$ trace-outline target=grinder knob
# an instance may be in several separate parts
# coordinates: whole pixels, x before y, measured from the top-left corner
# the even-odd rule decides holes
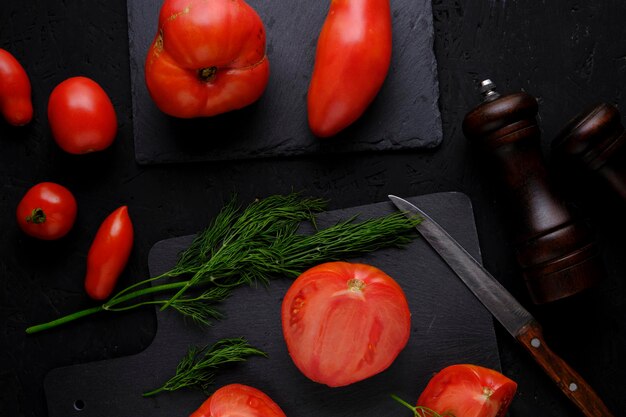
[[[549,302],[575,294],[594,285],[604,274],[595,244],[587,227],[576,220],[555,192],[550,182],[541,152],[540,133],[536,118],[538,107],[536,99],[525,92],[521,92],[502,96],[495,91],[495,85],[488,79],[482,82],[483,103],[468,113],[463,122],[463,130],[466,137],[479,145],[488,153],[495,164],[495,174],[501,178],[509,198],[510,216],[514,219],[516,256],[533,302],[540,304]]]
[[[601,179],[602,177],[622,199],[626,201],[626,145],[626,132],[621,122],[620,114],[616,107],[606,103],[602,103],[589,110],[581,113],[567,124],[552,143],[552,153],[556,160],[564,161],[568,165],[572,167],[580,166],[598,174]]]

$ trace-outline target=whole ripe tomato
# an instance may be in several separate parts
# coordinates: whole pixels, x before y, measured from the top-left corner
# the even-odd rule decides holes
[[[295,364],[303,374],[312,380],[334,387],[347,385],[368,378],[388,368],[408,342],[410,331],[410,313],[404,293],[398,284],[381,270],[370,265],[342,262],[330,262],[308,269],[296,279],[287,292],[282,302],[282,329],[289,353]]]
[[[74,225],[77,213],[77,203],[71,192],[66,188],[58,184],[50,182],[42,182],[30,188],[18,204],[16,213],[18,225],[26,234],[42,240],[56,240],[66,235]]]
[[[134,235],[133,225],[129,216],[127,206],[122,206],[115,210],[103,221],[96,234],[87,256],[87,269],[85,281],[85,288],[88,295],[92,298],[98,300],[103,300],[109,297],[119,277],[126,265],[133,245]]]
[[[16,126],[21,126],[30,122],[33,115],[33,109],[31,97],[31,86],[29,78],[26,72],[22,66],[12,54],[5,50],[0,48],[0,111],[9,124]]]
[[[440,414],[467,417],[504,417],[514,396],[518,385],[513,381],[495,370],[469,364],[459,364],[444,368],[431,379],[417,401],[417,405],[429,408]]]
[[[331,0],[330,8],[318,40],[314,67],[307,98],[308,119],[311,130],[317,137],[328,137],[336,134],[357,120],[363,113],[376,96],[386,77],[390,65],[392,45],[392,25],[389,0]]]
[[[48,118],[53,137],[58,145],[65,151],[71,154],[81,154],[103,150],[109,147],[115,138],[117,131],[117,117],[112,103],[109,97],[99,84],[88,78],[80,76],[70,78],[60,83],[52,92],[49,98],[48,109]]]
[[[214,392],[190,417],[230,417],[234,416],[241,417],[286,417],[284,413],[276,403],[271,398],[261,391],[252,387],[240,384],[231,384],[223,387]]]
[[[266,35],[264,26],[258,14],[244,0],[165,0],[160,11],[157,34],[148,52],[145,65],[145,79],[150,95],[159,109],[170,116],[187,118],[211,116],[248,106],[260,98],[268,82],[269,76],[269,62],[265,53]]]

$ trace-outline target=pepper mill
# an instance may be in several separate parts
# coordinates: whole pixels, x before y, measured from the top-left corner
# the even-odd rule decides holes
[[[536,99],[525,92],[521,92],[502,96],[496,91],[494,82],[485,79],[481,84],[483,102],[464,117],[463,130],[466,137],[480,145],[490,155],[496,166],[495,172],[502,180],[508,194],[510,205],[510,216],[514,220],[516,257],[532,300],[537,304],[543,304],[576,294],[595,285],[604,274],[595,244],[587,227],[576,221],[571,213],[555,193],[542,157],[540,142],[540,131],[536,118],[538,107]]]
[[[608,184],[622,199],[626,201],[626,145],[626,132],[621,122],[620,114],[616,107],[606,103],[602,103],[589,110],[580,113],[567,124],[552,142],[552,153],[556,161],[560,161],[573,169],[596,173],[597,177],[604,179]]]

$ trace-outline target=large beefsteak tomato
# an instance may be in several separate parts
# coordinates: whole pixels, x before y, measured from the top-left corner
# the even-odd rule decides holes
[[[343,262],[328,262],[307,270],[296,279],[287,292],[282,303],[282,324],[284,336],[290,356],[303,374],[314,381],[334,387],[347,385],[368,378],[388,368],[408,342],[410,331],[410,311],[403,291],[392,278],[379,269],[369,265]]]
[[[426,407],[440,414],[461,417],[504,417],[514,396],[517,389],[517,384],[509,378],[494,370],[476,365],[466,364],[457,364],[445,368],[436,374],[429,382],[417,401],[417,405]]]
[[[259,99],[268,83],[269,75],[269,63],[265,52],[266,36],[264,25],[258,14],[244,0],[165,0],[160,11],[157,34],[148,52],[145,64],[145,79],[151,97],[160,110],[173,117],[186,118],[212,116],[247,106]]]
[[[284,413],[276,403],[267,395],[258,389],[248,386],[240,384],[229,384],[215,391],[190,417],[230,417],[234,416],[241,417],[286,417]]]
[[[307,98],[308,119],[311,130],[317,137],[328,137],[336,134],[357,120],[370,104],[378,93],[386,77],[390,65],[392,46],[392,24],[389,0],[331,0],[329,11],[318,40],[314,67]]]

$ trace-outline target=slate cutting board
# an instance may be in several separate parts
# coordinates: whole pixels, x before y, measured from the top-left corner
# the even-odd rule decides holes
[[[264,22],[267,33],[267,52],[270,62],[270,81],[264,94],[258,102],[244,109],[208,119],[183,120],[170,117],[160,112],[151,100],[144,81],[144,62],[148,48],[155,36],[161,0],[127,0],[135,156],[139,164],[227,160],[309,154],[430,148],[437,146],[442,140],[441,120],[438,105],[437,65],[433,49],[433,20],[431,0],[391,0],[393,19],[393,48],[391,65],[386,81],[374,102],[358,122],[331,140],[319,140],[309,132],[306,113],[306,94],[314,61],[314,54],[318,35],[327,13],[329,1],[292,0],[271,1],[249,0]]]
[[[412,332],[408,344],[389,369],[378,375],[347,387],[332,389],[306,379],[295,367],[288,355],[282,336],[280,321],[280,303],[291,281],[283,279],[274,280],[268,288],[241,288],[223,305],[227,318],[206,329],[200,329],[168,311],[157,314],[158,328],[154,341],[147,349],[137,355],[55,369],[44,379],[50,417],[160,417],[187,416],[207,398],[202,393],[188,390],[167,393],[147,399],[141,397],[141,393],[159,386],[170,376],[189,345],[206,345],[222,337],[245,336],[252,344],[269,353],[269,358],[253,358],[246,363],[236,365],[217,380],[217,387],[234,381],[259,388],[275,400],[289,417],[349,417],[411,416],[409,412],[389,398],[389,394],[394,393],[413,403],[430,377],[441,368],[454,363],[474,363],[500,370],[499,358],[491,316],[426,243],[418,239],[404,249],[383,250],[359,259],[382,269],[397,280],[405,291],[412,315]],[[480,254],[470,201],[465,195],[458,193],[439,193],[409,199],[431,214],[479,260]],[[158,274],[173,264],[177,254],[190,243],[192,235],[158,242],[151,251],[149,258],[150,274]],[[323,227],[357,214],[363,219],[386,214],[394,210],[392,203],[385,202],[365,206],[323,213],[318,224]]]

